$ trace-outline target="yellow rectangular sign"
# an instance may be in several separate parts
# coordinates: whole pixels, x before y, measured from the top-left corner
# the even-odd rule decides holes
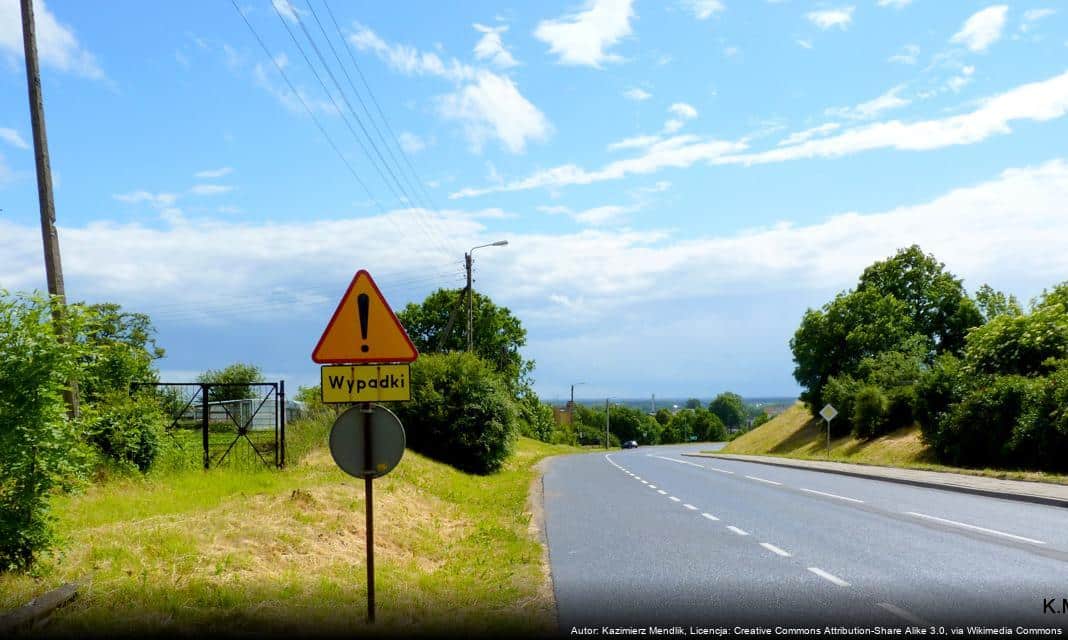
[[[389,365],[350,365],[322,366],[321,371],[321,380],[322,402],[327,403],[345,403],[395,401],[406,401],[411,399],[410,388],[410,366],[406,364],[393,364]]]

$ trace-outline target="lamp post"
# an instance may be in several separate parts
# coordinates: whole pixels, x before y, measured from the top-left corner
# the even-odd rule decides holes
[[[467,351],[471,352],[473,348],[473,299],[472,276],[472,255],[474,250],[481,248],[493,246],[506,246],[509,241],[504,240],[477,246],[470,249],[465,255],[465,260],[467,283]]]
[[[606,398],[605,402],[606,414],[606,420],[605,443],[605,449],[608,450],[609,449],[610,417],[610,402],[611,398]]]

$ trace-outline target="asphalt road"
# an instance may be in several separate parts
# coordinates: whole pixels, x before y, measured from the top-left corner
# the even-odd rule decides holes
[[[544,476],[546,530],[561,631],[605,625],[798,625],[947,627],[976,625],[1068,628],[1068,606],[1062,614],[1062,598],[1068,598],[1068,509],[824,473],[728,460],[681,457],[679,453],[716,448],[707,444],[653,447],[561,457],[551,461]],[[1043,606],[1052,597],[1056,614]]]

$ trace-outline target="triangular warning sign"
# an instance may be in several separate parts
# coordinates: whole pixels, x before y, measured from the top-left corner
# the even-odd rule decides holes
[[[405,331],[368,272],[361,269],[353,279],[312,353],[312,360],[318,363],[409,362],[416,360],[418,353]]]

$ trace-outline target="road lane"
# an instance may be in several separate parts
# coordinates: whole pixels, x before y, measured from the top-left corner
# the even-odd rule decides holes
[[[1027,621],[1048,626],[1065,624],[1042,614],[1042,597],[1060,597],[1068,591],[1068,545],[1036,545],[912,516],[898,509],[884,487],[828,485],[820,473],[770,474],[779,468],[730,461],[732,474],[716,473],[707,459],[687,464],[678,454],[693,447],[658,447],[622,452],[573,456],[553,461],[545,476],[546,521],[552,568],[562,629],[601,622],[756,622],[906,623],[912,618],[934,622]],[[1045,530],[1068,523],[1068,514],[1039,505],[1016,503],[980,509],[1023,509],[1025,522],[1040,522]],[[912,494],[906,502],[938,517],[944,495],[929,499]],[[865,501],[859,504],[822,494],[839,495]],[[892,485],[906,492],[923,492],[922,488]],[[659,487],[653,491],[635,477]],[[963,495],[970,500],[1001,500]],[[800,492],[801,485],[821,493]]]

